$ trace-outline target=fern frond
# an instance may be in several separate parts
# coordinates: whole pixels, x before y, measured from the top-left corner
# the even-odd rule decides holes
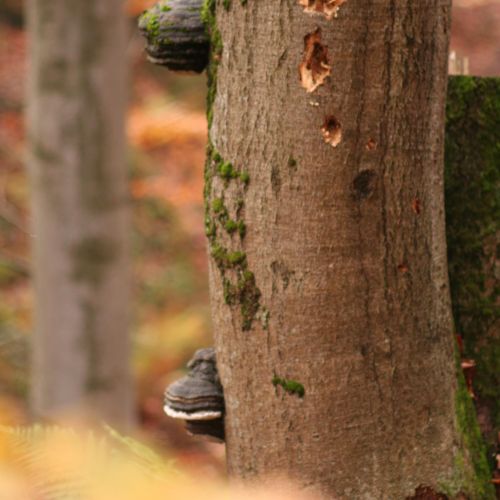
[[[8,465],[21,475],[42,500],[77,500],[89,498],[89,492],[99,481],[104,482],[108,480],[107,476],[120,475],[124,471],[145,484],[154,479],[156,483],[162,483],[172,477],[173,467],[159,455],[145,445],[106,426],[104,435],[97,431],[77,432],[71,429],[54,426],[35,425],[30,427],[10,427],[0,426],[0,442],[7,451]]]

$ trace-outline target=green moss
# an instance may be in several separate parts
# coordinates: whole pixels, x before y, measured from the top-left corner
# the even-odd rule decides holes
[[[305,390],[304,386],[300,383],[296,381],[292,380],[288,380],[280,377],[275,374],[272,379],[272,384],[276,387],[281,386],[285,392],[289,394],[298,396],[299,398],[303,398],[305,395]]]
[[[221,198],[217,198],[212,201],[212,209],[216,214],[221,212],[225,209],[223,200]]]
[[[255,277],[253,272],[247,270],[242,273],[242,279],[244,283],[249,282],[255,282]]]
[[[237,224],[237,228],[239,235],[241,239],[245,239],[244,238],[246,234],[246,225],[243,221],[239,221]]]
[[[449,78],[446,132],[445,191],[448,253],[450,283],[454,318],[457,330],[464,338],[465,356],[476,359],[477,369],[474,385],[481,404],[488,407],[495,429],[487,438],[491,444],[500,428],[500,337],[494,335],[492,328],[500,317],[500,309],[498,303],[500,286],[495,271],[496,245],[495,236],[500,228],[500,198],[498,194],[498,184],[500,180],[500,142],[500,79],[458,76]]]
[[[440,483],[440,489],[449,496],[454,498],[460,493],[466,493],[469,500],[494,500],[495,496],[494,488],[490,483],[491,471],[486,458],[486,449],[477,421],[475,406],[467,388],[460,364],[460,354],[456,352],[456,367],[458,383],[455,398],[455,407],[458,430],[462,441],[454,458],[454,474],[451,480]]]
[[[219,243],[215,242],[211,247],[211,254],[214,259],[221,270],[232,268],[237,268],[246,265],[246,253],[239,251],[229,251],[225,248]]]
[[[161,15],[172,10],[167,1],[156,4],[156,5],[142,14],[139,19],[139,25],[147,34],[148,43],[156,47],[173,43],[172,40],[165,35],[165,30],[161,27],[165,28],[168,26],[174,26],[174,21]],[[178,28],[182,32],[188,32],[188,28]]]
[[[246,259],[246,255],[244,252],[238,251],[233,251],[235,252],[228,253],[227,256],[227,261],[229,265],[234,267],[235,266],[243,263]]]
[[[147,11],[147,12],[143,14],[145,21],[147,22],[146,27],[148,35],[152,38],[157,38],[160,32],[160,25],[159,16],[151,11]]]
[[[168,12],[172,10],[172,8],[168,5],[168,1],[166,0],[165,0],[161,3],[160,8],[160,10],[163,12]]]
[[[225,181],[226,187],[230,181],[238,178],[242,181],[245,186],[248,185],[250,178],[248,172],[238,172],[238,171],[231,162],[226,162],[222,160],[221,156],[217,153],[212,157],[217,175]]]
[[[234,305],[236,301],[238,296],[238,292],[237,287],[236,287],[232,284],[230,280],[225,277],[223,279],[223,290],[224,300],[226,304],[230,305]]]
[[[212,243],[216,236],[216,226],[211,216],[210,209],[210,198],[212,187],[212,162],[213,148],[209,142],[207,149],[207,153],[205,165],[204,176],[204,192],[205,224],[205,231],[207,236]]]
[[[205,0],[201,10],[201,17],[206,27],[210,40],[210,61],[207,70],[208,89],[207,96],[207,118],[209,131],[211,127],[213,119],[213,112],[212,108],[215,100],[217,89],[217,71],[219,62],[223,49],[221,36],[216,24],[216,0]]]
[[[228,209],[221,203],[222,199],[211,201],[214,174],[223,179],[226,188],[231,180],[239,179],[246,188],[250,178],[247,172],[240,172],[229,162],[225,162],[221,155],[216,151],[209,139],[209,145],[207,149],[207,159],[205,169],[205,186],[204,190],[205,206],[205,222],[206,232],[210,241],[211,254],[221,274],[224,300],[230,306],[240,306],[243,330],[250,330],[260,308],[260,291],[256,286],[254,274],[249,271],[246,256],[243,251],[227,249],[217,239],[217,225],[221,225],[223,229],[232,234],[237,231],[241,240],[245,237],[247,229],[245,222],[240,219],[245,201],[241,198],[236,201],[236,219],[230,218]],[[216,18],[216,0],[206,0],[202,8],[201,15],[211,40],[211,51],[210,62],[207,70],[208,80],[207,105],[207,119],[210,131],[213,119],[213,106],[217,91],[217,70],[223,48],[220,33],[217,27]],[[237,276],[237,283],[232,282],[228,276],[234,276],[235,271]],[[215,219],[211,217],[212,210],[215,215]]]
[[[241,275],[238,284],[238,296],[242,318],[242,329],[246,331],[251,329],[254,320],[259,310],[261,293],[256,284],[254,273],[250,271],[246,270]]]
[[[218,173],[220,177],[227,181],[237,178],[239,174],[234,168],[231,162],[225,162],[218,165]]]
[[[211,256],[212,256],[219,267],[225,268],[227,259],[227,250],[220,245],[219,243],[215,243],[211,248]]]
[[[213,200],[212,205],[212,209],[213,211],[216,215],[217,220],[224,226],[229,220],[229,213],[222,199],[218,198]]]
[[[224,274],[222,279],[224,300],[227,305],[234,306],[239,305],[242,322],[242,330],[246,331],[250,330],[260,308],[260,303],[261,291],[257,288],[254,274],[250,271],[244,269],[246,265],[246,260],[242,258],[235,266],[239,276],[237,284],[232,283]],[[227,263],[227,255],[221,252],[220,257]]]
[[[211,254],[221,274],[224,299],[225,303],[231,306],[239,305],[243,332],[251,329],[254,321],[259,313],[261,292],[256,285],[254,274],[249,270],[245,252],[238,250],[230,250],[217,241],[217,223],[230,234],[238,233],[241,240],[245,237],[247,228],[245,222],[239,218],[245,202],[240,198],[236,203],[237,220],[229,218],[229,213],[222,198],[215,198],[210,203],[210,195],[214,168],[219,174],[221,165],[225,165],[228,173],[236,171],[231,164],[224,161],[211,145],[207,153],[207,162],[205,178],[205,222],[206,232],[211,244]],[[228,269],[237,272],[237,283],[231,282],[227,274]],[[215,220],[211,216],[211,211],[216,215]]]
[[[240,179],[246,187],[248,185],[250,181],[250,177],[248,172],[244,171],[240,173]]]
[[[149,10],[145,10],[139,17],[139,22],[140,24],[145,23],[147,24],[148,23],[151,16],[152,16],[152,12]]]
[[[227,221],[224,226],[225,230],[230,234],[232,234],[238,230],[238,222],[235,221],[231,219]]]
[[[215,223],[213,219],[209,217],[205,217],[205,233],[209,240],[213,240],[216,237],[217,233],[217,228]]]
[[[230,9],[231,5],[231,0],[223,0],[224,1],[222,3],[224,8],[227,12]]]

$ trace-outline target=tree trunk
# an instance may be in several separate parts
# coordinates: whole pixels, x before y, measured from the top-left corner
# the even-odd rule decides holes
[[[212,32],[209,102],[210,144],[206,175],[206,222],[211,251],[210,282],[218,366],[225,392],[228,465],[231,475],[248,479],[276,474],[287,475],[336,499],[402,499],[434,490],[454,496],[463,491],[471,498],[489,498],[488,471],[479,449],[473,450],[477,432],[470,438],[462,427],[472,417],[471,405],[462,382],[457,384],[447,270],[443,197],[443,142],[450,4],[449,0],[397,1],[258,1],[217,3],[210,0],[204,13]]]
[[[27,7],[30,35],[29,111],[28,117],[29,160],[33,198],[33,240],[35,287],[35,331],[33,347],[33,409],[38,416],[53,418],[80,413],[91,419],[106,420],[114,425],[127,426],[132,422],[133,401],[129,363],[128,317],[129,281],[129,217],[124,130],[126,98],[126,27],[122,0],[82,0],[74,2],[63,0],[31,0]]]
[[[449,79],[447,108],[446,161],[446,211],[449,269],[453,310],[457,331],[464,339],[464,355],[475,360],[477,364],[474,385],[481,428],[491,448],[495,447],[500,426],[500,326],[498,248],[500,221],[500,200],[498,194],[500,175],[500,147],[498,141],[500,134],[500,79],[457,76]]]

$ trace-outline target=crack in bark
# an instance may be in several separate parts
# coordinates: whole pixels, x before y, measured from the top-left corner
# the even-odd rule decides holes
[[[304,12],[311,14],[322,14],[329,20],[337,16],[341,5],[342,5],[348,0],[299,0],[299,4],[304,7]]]
[[[340,144],[342,140],[342,127],[340,123],[333,115],[328,115],[325,119],[321,128],[322,135],[325,142],[330,145],[334,148]]]
[[[381,158],[381,163],[382,169],[380,186],[381,200],[382,224],[382,232],[384,241],[388,241],[388,228],[387,199],[386,186],[387,166],[386,159],[389,153],[389,135],[387,121],[385,125],[381,130],[383,152]],[[387,53],[387,70],[385,94],[384,105],[384,115],[388,114],[388,104],[390,97],[392,74],[392,46],[390,42],[394,35],[394,31],[396,20],[396,9],[395,0],[391,0],[389,5],[391,21],[390,26],[385,30],[389,35],[385,42]],[[384,282],[384,298],[386,305],[390,305],[389,288],[389,258],[387,245],[384,245],[383,250]],[[391,379],[393,379],[396,372],[396,367],[394,364],[393,347],[391,335],[386,327],[384,327],[385,336],[389,345],[389,355],[391,366]],[[396,418],[396,398],[394,392],[394,383],[391,383],[391,399],[392,417],[394,422]],[[389,309],[385,311],[389,314]]]

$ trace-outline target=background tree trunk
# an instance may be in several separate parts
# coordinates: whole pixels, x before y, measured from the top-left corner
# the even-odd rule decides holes
[[[28,134],[29,138],[29,163],[33,195],[34,269],[36,290],[33,385],[33,407],[36,415],[52,418],[79,411],[89,417],[124,426],[131,424],[133,403],[129,362],[128,315],[129,284],[129,258],[128,251],[129,223],[124,131],[126,96],[126,29],[122,0],[84,0],[68,2],[64,0],[32,0],[26,5],[31,39],[30,47]]]
[[[225,390],[228,464],[231,475],[246,478],[275,474],[289,474],[303,485],[318,488],[332,498],[406,498],[428,487],[453,496],[464,490],[471,498],[490,498],[487,467],[476,442],[479,434],[467,435],[464,425],[475,418],[462,379],[457,386],[447,272],[443,196],[443,138],[450,6],[447,0],[412,2],[346,0],[335,18],[307,12],[298,2],[233,2],[228,9],[217,3],[216,19],[204,13],[212,26],[213,59],[210,70],[209,115],[211,145],[207,165],[207,231],[211,248],[210,282],[219,370]]]
[[[446,161],[446,214],[449,266],[452,301],[456,330],[464,339],[464,356],[476,360],[477,367],[474,384],[481,427],[490,446],[495,445],[500,427],[500,326],[498,250],[500,219],[500,203],[498,192],[500,173],[500,147],[498,141],[500,134],[500,79],[457,76],[449,79],[447,108]]]

